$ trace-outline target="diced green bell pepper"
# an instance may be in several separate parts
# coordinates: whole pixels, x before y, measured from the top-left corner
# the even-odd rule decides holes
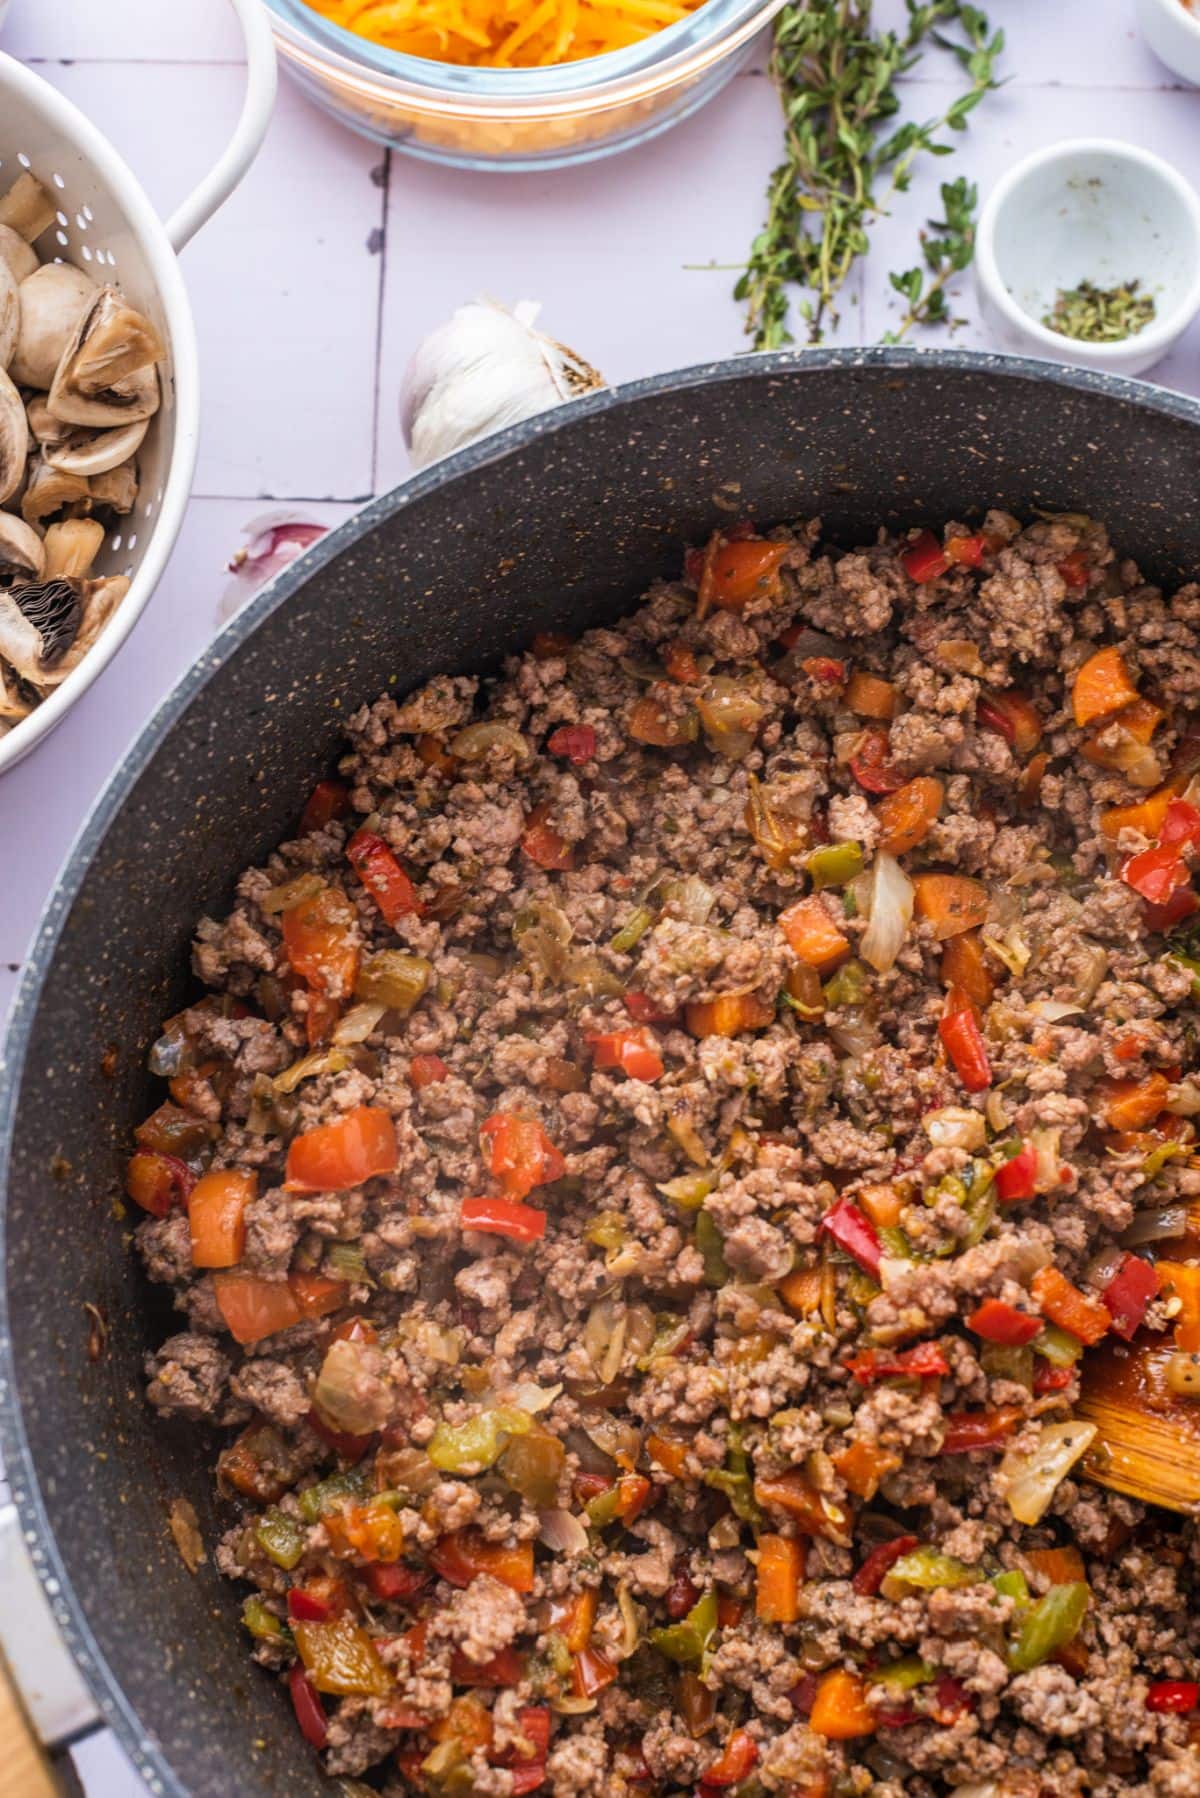
[[[651,1644],[670,1660],[682,1664],[700,1661],[717,1629],[718,1603],[715,1590],[704,1594],[680,1622],[650,1631],[648,1638]]]
[[[998,1594],[1012,1598],[1019,1605],[1024,1606],[1030,1602],[1030,1593],[1025,1575],[1018,1569],[1002,1571],[992,1576],[991,1583]]]
[[[909,1655],[873,1673],[870,1678],[897,1691],[908,1691],[935,1679],[936,1669],[915,1655]]]
[[[720,1288],[728,1282],[730,1274],[723,1252],[723,1237],[711,1214],[701,1208],[696,1217],[694,1243],[703,1260],[705,1284],[714,1289]]]
[[[1034,1353],[1043,1357],[1056,1367],[1071,1367],[1078,1361],[1082,1353],[1083,1345],[1079,1338],[1053,1324],[1047,1323],[1031,1345]]]
[[[291,1642],[291,1634],[281,1619],[272,1612],[258,1596],[245,1599],[242,1615],[243,1624],[255,1639],[285,1646]]]
[[[1040,1665],[1071,1642],[1080,1629],[1088,1607],[1090,1590],[1086,1582],[1078,1581],[1052,1587],[1024,1616],[1018,1636],[1009,1653],[1009,1665],[1015,1673],[1028,1671]]]
[[[881,1591],[886,1598],[894,1600],[908,1595],[914,1591],[963,1586],[976,1583],[981,1577],[979,1570],[932,1548],[921,1547],[901,1557],[893,1565],[882,1582]]]
[[[255,1539],[262,1550],[276,1565],[287,1571],[293,1570],[303,1556],[306,1543],[306,1531],[301,1523],[276,1507],[270,1507],[254,1526]]]
[[[845,885],[863,872],[864,860],[862,846],[855,842],[843,842],[821,846],[808,856],[805,865],[815,890]]]
[[[831,1007],[850,1007],[863,1004],[868,994],[869,985],[867,972],[862,963],[856,960],[849,960],[824,984],[823,991],[827,1005]]]
[[[337,1508],[346,1500],[355,1501],[364,1496],[368,1490],[370,1474],[366,1467],[358,1467],[334,1475],[308,1488],[299,1495],[299,1506],[303,1519],[309,1523],[316,1523],[327,1511]]]

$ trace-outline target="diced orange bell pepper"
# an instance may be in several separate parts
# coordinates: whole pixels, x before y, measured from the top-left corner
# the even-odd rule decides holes
[[[761,1506],[777,1508],[795,1519],[805,1533],[824,1536],[836,1542],[844,1541],[848,1544],[847,1530],[848,1518],[844,1508],[820,1492],[802,1469],[794,1468],[778,1475],[757,1477],[754,1483],[754,1497]]]
[[[337,887],[328,887],[284,911],[281,921],[285,949],[292,970],[313,989],[335,999],[348,997],[352,991],[359,965],[359,943],[355,908],[346,894]]]
[[[339,1119],[296,1136],[288,1148],[285,1189],[292,1192],[339,1191],[358,1186],[371,1177],[392,1172],[398,1164],[398,1151],[391,1113],[379,1107],[360,1105]]]
[[[575,867],[574,847],[547,823],[551,808],[547,801],[535,807],[526,818],[521,840],[522,851],[538,866],[548,871],[569,871]]]
[[[701,1792],[738,1785],[748,1777],[757,1763],[759,1755],[758,1745],[746,1730],[733,1729],[725,1742],[720,1756],[706,1770],[702,1776],[700,1788]]]
[[[846,1740],[872,1734],[876,1728],[875,1718],[867,1699],[867,1686],[861,1675],[835,1668],[820,1677],[808,1725],[814,1733],[832,1740]]]
[[[850,950],[849,940],[837,924],[823,900],[818,895],[812,895],[786,908],[779,916],[778,922],[792,950],[801,961],[821,972],[833,968]]]
[[[856,1439],[845,1448],[830,1456],[834,1466],[850,1491],[866,1502],[875,1497],[882,1479],[902,1465],[901,1457],[896,1453],[881,1449],[878,1445],[862,1439]]]
[[[292,1621],[292,1632],[299,1654],[309,1678],[318,1691],[339,1696],[384,1697],[393,1685],[392,1676],[380,1659],[370,1636],[347,1615],[324,1623]]]
[[[257,1179],[254,1173],[236,1169],[213,1170],[201,1177],[187,1198],[193,1265],[198,1268],[216,1269],[233,1267],[241,1260],[245,1244],[245,1210],[257,1193]]]
[[[330,1280],[318,1275],[291,1274],[287,1280],[270,1280],[238,1272],[215,1272],[212,1277],[215,1298],[226,1324],[236,1341],[246,1346],[290,1327],[303,1320],[319,1317],[339,1307],[345,1297],[346,1283]]]
[[[388,1505],[376,1502],[327,1513],[322,1520],[334,1550],[343,1553],[355,1550],[367,1563],[396,1563],[404,1553],[405,1543],[403,1529],[395,1512]]]
[[[1033,1568],[1053,1585],[1061,1585],[1087,1581],[1086,1567],[1080,1552],[1075,1546],[1032,1548],[1024,1550],[1025,1558]]]
[[[913,878],[915,911],[919,917],[932,923],[936,940],[943,941],[981,926],[986,918],[990,902],[987,888],[980,882],[965,876],[943,873],[919,873]]]
[[[921,776],[909,782],[881,800],[875,809],[875,815],[883,833],[880,844],[883,851],[894,856],[903,855],[918,846],[928,835],[939,814],[944,796],[943,783],[935,777]]]
[[[1031,1282],[1032,1294],[1045,1317],[1089,1346],[1099,1342],[1108,1332],[1113,1320],[1106,1306],[1080,1291],[1054,1266],[1040,1268]]]
[[[1116,840],[1122,829],[1130,829],[1153,841],[1157,839],[1163,827],[1171,800],[1177,797],[1186,785],[1188,780],[1182,775],[1173,777],[1142,800],[1126,805],[1108,808],[1099,815],[1102,833],[1111,840]]]
[[[549,1139],[539,1121],[514,1113],[502,1112],[491,1115],[481,1127],[480,1132],[491,1173],[511,1199],[523,1199],[535,1188],[561,1179],[565,1172],[565,1162],[561,1153]]]
[[[1200,1352],[1200,1266],[1160,1259],[1157,1264],[1161,1292],[1165,1297],[1179,1299],[1180,1308],[1174,1319],[1174,1343],[1178,1350],[1190,1353]]]
[[[891,1186],[883,1182],[859,1188],[855,1195],[856,1201],[877,1228],[898,1226],[905,1202],[904,1197]]]
[[[548,1628],[561,1635],[570,1653],[579,1654],[588,1646],[594,1626],[598,1607],[598,1593],[596,1587],[586,1587],[579,1594],[551,1602],[548,1611]]]
[[[977,931],[966,931],[949,938],[943,948],[940,967],[940,977],[944,987],[961,989],[979,1010],[984,1010],[991,1002],[996,987],[988,967],[981,938]]]
[[[628,735],[635,741],[659,748],[678,748],[696,740],[699,733],[699,716],[694,706],[680,708],[675,687],[662,683],[637,700],[631,709],[626,724]]]
[[[140,1208],[158,1217],[165,1216],[174,1202],[183,1202],[194,1186],[195,1177],[185,1163],[176,1156],[140,1149],[130,1159],[126,1167],[125,1192]]]
[[[1043,729],[1041,717],[1027,697],[1015,689],[1011,689],[981,696],[976,706],[976,721],[981,727],[1001,734],[1019,756],[1027,756],[1039,744]]]
[[[428,1734],[434,1741],[441,1742],[452,1739],[458,1746],[463,1756],[468,1757],[477,1752],[490,1753],[493,1739],[493,1728],[491,1712],[483,1701],[471,1694],[466,1694],[454,1700],[446,1716],[429,1725]]]
[[[799,1590],[804,1571],[803,1545],[798,1539],[765,1533],[758,1538],[758,1560],[756,1582],[756,1614],[759,1620],[766,1623],[786,1624],[795,1622],[799,1615]]]
[[[698,1038],[713,1036],[730,1038],[743,1033],[764,1028],[775,1020],[774,1007],[748,993],[722,996],[712,1001],[688,1003],[685,1008],[685,1021],[688,1032]]]
[[[590,1699],[618,1678],[618,1668],[606,1655],[588,1646],[574,1657],[572,1671],[573,1688],[576,1696]]]
[[[1148,746],[1155,732],[1166,716],[1164,709],[1146,698],[1138,698],[1133,703],[1100,724],[1089,735],[1082,747],[1083,756],[1095,765],[1119,769],[1124,765],[1118,751],[1104,747],[1100,739],[1108,726],[1117,726],[1140,745]]]
[[[651,1460],[675,1480],[686,1477],[688,1446],[683,1442],[652,1434],[646,1438],[646,1450]]]
[[[1096,652],[1084,662],[1075,677],[1072,690],[1072,700],[1075,723],[1081,727],[1101,718],[1109,717],[1137,699],[1138,693],[1120,650],[1113,645]]]
[[[288,1285],[304,1319],[311,1321],[322,1317],[339,1308],[346,1298],[346,1282],[317,1274],[293,1272],[288,1275]]]
[[[487,1573],[520,1594],[533,1591],[534,1575],[533,1543],[525,1542],[510,1546],[488,1542],[476,1531],[464,1530],[440,1539],[430,1558],[437,1571],[453,1583],[467,1585],[479,1573]]]
[[[779,568],[792,545],[751,538],[720,543],[706,554],[698,595],[701,611],[711,604],[724,609],[740,610],[757,597],[773,597],[779,590]]]
[[[1103,1083],[1103,1120],[1114,1130],[1135,1131],[1150,1125],[1165,1107],[1170,1085],[1165,1073],[1155,1072],[1142,1079],[1110,1080]]]
[[[857,715],[887,722],[895,717],[898,707],[898,696],[896,688],[892,682],[865,671],[855,670],[850,677],[844,696],[846,707]]]

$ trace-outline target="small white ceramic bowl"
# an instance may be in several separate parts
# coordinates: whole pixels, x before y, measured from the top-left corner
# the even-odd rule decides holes
[[[1190,5],[1184,0],[1137,0],[1138,21],[1147,43],[1156,56],[1174,72],[1193,84],[1200,85],[1200,10],[1196,10],[1196,0]]]
[[[1075,139],[1041,150],[1013,167],[997,184],[984,205],[978,227],[975,262],[977,284],[986,321],[1006,346],[1038,356],[1128,375],[1139,374],[1163,357],[1200,308],[1200,201],[1190,183],[1161,158],[1131,144],[1101,139]],[[1116,343],[1096,343],[1064,337],[1040,322],[1052,310],[1059,290],[1069,291],[1085,280],[1107,289],[1135,279],[1156,304],[1156,315],[1142,331]]]

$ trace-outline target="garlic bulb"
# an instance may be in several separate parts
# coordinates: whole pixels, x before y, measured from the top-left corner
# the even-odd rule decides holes
[[[605,384],[602,376],[570,349],[534,329],[539,303],[522,300],[512,311],[489,299],[466,303],[421,343],[409,364],[401,387],[401,423],[414,468],[421,468],[474,441]]]

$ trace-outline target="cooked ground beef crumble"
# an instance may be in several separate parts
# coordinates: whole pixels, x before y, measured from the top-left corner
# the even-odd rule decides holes
[[[210,994],[168,1023],[150,1058],[171,1095],[141,1128],[127,1179],[148,1274],[172,1285],[187,1326],[150,1359],[149,1401],[163,1414],[230,1427],[218,1477],[235,1519],[216,1552],[222,1571],[251,1587],[244,1612],[256,1659],[288,1684],[299,1724],[330,1772],[396,1792],[908,1798],[1200,1794],[1197,1528],[1086,1479],[1094,1426],[1075,1416],[1081,1359],[1157,1330],[1180,1392],[1200,1338],[1194,1064],[1193,890],[1200,586],[1164,597],[1083,518],[1020,523],[995,511],[983,523],[838,553],[815,525],[717,537],[618,628],[537,641],[492,685],[450,678],[359,712],[337,778],[316,788],[296,837],[242,877],[231,916],[199,925],[193,965]]]

